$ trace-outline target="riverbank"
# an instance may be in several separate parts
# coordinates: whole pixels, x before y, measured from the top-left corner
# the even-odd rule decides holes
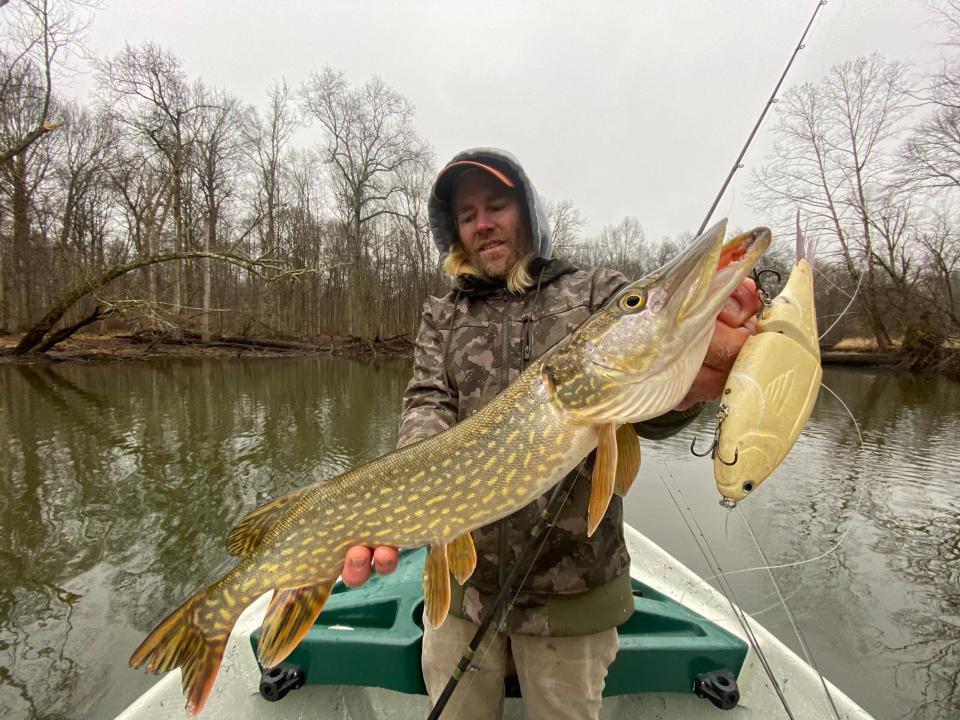
[[[0,335],[0,360],[19,362],[57,362],[72,361],[91,362],[132,361],[162,358],[257,358],[320,355],[357,356],[410,356],[413,350],[413,342],[405,336],[371,339],[331,336],[308,341],[239,337],[223,337],[204,342],[196,336],[173,337],[141,334],[95,335],[76,334],[45,353],[33,353],[20,357],[10,355],[20,337],[15,335]]]
[[[162,358],[261,358],[322,355],[374,357],[379,356],[403,357],[413,355],[413,339],[407,336],[368,339],[344,336],[321,337],[310,341],[232,336],[222,337],[206,342],[193,334],[178,338],[148,334],[77,334],[44,353],[34,353],[18,358],[10,355],[20,337],[15,335],[0,335],[0,360],[31,363],[79,361],[84,362],[101,362],[132,361]],[[821,351],[823,365],[907,368],[908,364],[900,351],[881,352],[870,342],[856,338],[843,341]],[[957,377],[947,369],[945,374]]]

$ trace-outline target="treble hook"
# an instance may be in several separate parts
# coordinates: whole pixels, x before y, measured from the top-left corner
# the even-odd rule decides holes
[[[695,435],[691,442],[690,449],[692,454],[698,457],[705,457],[708,455],[713,459],[718,459],[723,465],[732,466],[738,461],[738,450],[736,447],[733,460],[728,462],[718,455],[720,438],[723,422],[729,413],[729,409],[725,404],[721,402],[716,415],[717,423],[714,435],[713,441],[708,450],[702,453],[696,451],[695,446],[697,439]]]
[[[771,274],[776,276],[775,284],[779,285],[781,281],[782,277],[779,271],[772,269],[768,269],[758,270],[754,268],[752,275],[756,283],[758,292],[763,300],[765,306],[772,302],[773,293],[766,288],[762,279],[765,274]]]

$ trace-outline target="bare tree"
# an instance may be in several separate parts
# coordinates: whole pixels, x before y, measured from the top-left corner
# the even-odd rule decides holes
[[[184,195],[184,174],[189,162],[193,138],[190,134],[190,115],[198,110],[201,104],[194,100],[179,58],[172,53],[151,43],[147,43],[140,47],[126,46],[114,59],[101,62],[99,66],[101,87],[119,122],[124,123],[146,138],[165,160],[168,166],[172,183],[172,209],[174,228],[173,253],[183,252],[186,247],[183,211]],[[184,293],[181,261],[174,260],[173,306],[181,307]]]
[[[198,110],[193,118],[194,151],[190,156],[190,163],[197,180],[203,203],[203,251],[208,254],[219,248],[218,228],[221,222],[221,213],[225,203],[234,195],[241,172],[242,148],[241,107],[239,101],[221,90],[209,90],[198,82],[193,91]],[[211,257],[206,257],[201,260],[203,270],[201,336],[204,341],[210,341],[211,281]]]
[[[559,255],[571,255],[580,239],[580,234],[584,225],[584,221],[580,212],[568,198],[558,201],[547,201],[546,206],[546,211],[552,231],[554,252]]]
[[[51,119],[54,77],[72,51],[82,49],[83,37],[91,19],[90,9],[100,6],[96,0],[21,0],[5,10],[0,19],[5,27],[0,35],[0,106],[23,102],[25,93],[35,110],[31,124],[16,135],[4,134],[0,139],[0,167],[24,151],[43,136],[61,125],[62,119]],[[25,86],[21,79],[32,74],[30,70],[35,72],[36,82]]]
[[[370,271],[372,258],[370,225],[381,216],[393,212],[389,204],[394,195],[404,190],[397,174],[411,164],[424,163],[426,149],[413,127],[414,109],[409,101],[375,76],[359,87],[350,87],[342,73],[328,67],[318,74],[313,74],[303,86],[301,93],[306,111],[322,125],[326,139],[323,155],[330,171],[348,244],[348,254],[353,280],[349,285],[348,309],[351,314],[347,320],[355,332],[375,333],[380,319],[374,315],[357,316],[356,312],[372,304],[374,279]]]
[[[904,68],[875,55],[836,65],[821,84],[806,84],[788,91],[780,100],[772,161],[757,172],[752,193],[754,205],[764,211],[780,212],[785,224],[798,207],[810,225],[810,231],[832,241],[850,277],[855,281],[861,271],[865,273],[861,300],[880,348],[890,347],[891,339],[884,310],[881,284],[875,273],[878,211],[896,204],[888,195],[896,191],[891,183],[895,161],[893,150],[909,107],[909,98],[904,92]]]

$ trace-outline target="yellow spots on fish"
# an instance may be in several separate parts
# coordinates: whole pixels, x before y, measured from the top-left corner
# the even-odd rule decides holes
[[[319,529],[315,532],[315,536],[318,538],[324,538],[328,536],[329,532],[326,530]]]
[[[328,516],[333,515],[335,511],[331,506],[329,509],[328,507],[325,513]]]
[[[355,511],[348,516],[344,518],[343,518],[345,522],[353,522],[358,516],[359,518],[359,512]]]
[[[464,491],[460,490],[456,490],[455,492],[450,495],[450,499],[456,499],[462,496]]]
[[[414,516],[418,518],[423,518],[427,515],[426,511],[422,508],[419,508],[414,511]]]
[[[373,497],[373,493],[371,491],[367,491],[364,495],[364,500],[369,500]]]
[[[474,463],[474,459],[472,458],[468,458],[462,462],[464,467],[469,467],[473,465]]]
[[[408,507],[409,506],[403,505],[395,508],[394,507],[394,512],[399,513],[397,514],[402,513],[407,511]]]
[[[345,497],[348,499],[356,499],[358,493],[354,492],[349,492],[351,493],[347,493]]]
[[[486,444],[487,449],[493,450],[497,448],[497,441],[495,440],[491,440]]]
[[[527,443],[529,444],[533,444],[535,440],[536,436],[536,431],[532,428],[529,433]]]
[[[429,469],[430,473],[432,474],[436,473],[437,470],[437,466],[435,465],[431,465]]]
[[[342,523],[341,523],[331,528],[332,533],[333,532],[338,532],[342,530],[346,527],[346,524]]]
[[[380,489],[380,495],[387,495],[392,493],[393,491],[393,487],[389,485],[383,485]]]
[[[407,497],[408,501],[413,502],[417,501],[421,495],[417,494],[413,494]]]
[[[484,519],[488,516],[488,512],[484,510],[479,511],[475,512],[469,518],[471,522],[474,521]]]
[[[510,445],[516,438],[520,434],[520,430],[513,430],[507,437],[504,442],[505,445]]]
[[[222,592],[222,596],[227,605],[232,608],[236,606],[236,598],[230,593],[228,589],[224,588]]]
[[[308,554],[308,552],[306,549],[302,549],[297,553],[297,557],[301,559],[306,558]]]
[[[496,494],[496,490],[494,490],[489,493],[481,498],[482,502],[485,503],[489,503]]]
[[[435,527],[440,524],[441,520],[440,518],[436,518],[429,523],[428,522],[427,529],[431,530]]]
[[[285,547],[280,550],[280,555],[283,556],[288,556],[294,553],[294,549],[295,548],[287,546],[289,547]]]
[[[501,495],[506,497],[510,495],[511,491],[511,487],[504,485],[501,490]]]
[[[479,477],[475,477],[469,484],[469,488],[476,488],[483,485],[483,479]]]
[[[277,586],[281,586],[288,582],[293,578],[292,574],[288,572],[283,574],[275,579],[274,583],[275,582]]]
[[[327,551],[327,547],[317,547],[312,550],[311,555],[317,557],[325,555]]]
[[[516,475],[518,471],[517,468],[511,468],[504,477],[504,482],[508,483],[512,482],[513,479]]]
[[[380,510],[377,506],[373,506],[364,511],[363,514],[365,516],[370,516],[375,514],[379,512]]]
[[[389,536],[394,531],[390,528],[386,528],[373,533],[373,537],[377,538],[381,538]]]
[[[422,524],[419,523],[406,527],[406,531],[410,533],[416,532],[422,528]]]
[[[497,456],[491,456],[489,460],[483,465],[484,470],[490,470],[497,461],[498,460]]]
[[[462,512],[468,508],[470,504],[464,503],[457,505],[454,510],[454,512],[458,513]]]
[[[522,496],[526,494],[527,490],[526,488],[517,486],[515,489],[515,494],[518,496]]]
[[[424,507],[429,507],[444,501],[446,499],[441,495],[437,495],[424,502]]]
[[[453,461],[452,459],[448,458],[441,463],[441,467],[446,468],[452,465]]]
[[[232,613],[230,613],[228,609],[221,607],[217,612],[224,621],[229,622],[232,618]]]
[[[217,598],[213,597],[209,597],[205,599],[204,603],[206,607],[213,608],[218,606],[219,602]]]
[[[267,573],[272,573],[276,571],[279,567],[279,563],[263,563],[260,567],[261,570]]]

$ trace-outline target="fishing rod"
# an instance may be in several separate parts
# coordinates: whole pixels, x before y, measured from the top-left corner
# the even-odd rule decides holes
[[[518,570],[539,539],[542,544],[546,538],[539,538],[545,529],[548,534],[554,517],[559,514],[566,500],[566,496],[560,501],[560,488],[566,483],[560,482],[555,488],[529,537],[521,549],[498,594],[481,619],[479,626],[426,720],[438,720],[459,682],[470,666],[472,659],[493,619],[499,612],[506,599]],[[770,106],[777,102],[776,96],[797,55],[804,47],[804,41],[820,9],[827,4],[827,0],[819,0],[794,50],[740,152],[695,235],[701,235],[737,170],[742,167],[741,162],[757,133]],[[554,512],[554,504],[560,503]]]
[[[770,107],[777,102],[777,95],[784,80],[800,50],[805,49],[804,41],[820,9],[827,4],[827,0],[819,0],[795,48],[773,90],[735,161],[695,235],[695,237],[703,233],[710,219],[736,172],[743,167],[742,161],[762,123]]]
[[[542,544],[547,536],[541,537],[544,532],[549,530],[565,502],[580,470],[579,466],[572,482],[567,483],[562,481],[557,484],[552,492],[545,508],[541,511],[528,539],[522,547],[514,563],[502,584],[498,594],[482,615],[478,628],[463,654],[442,692],[426,720],[437,720],[449,701],[460,680],[469,669],[473,658],[495,616],[498,615],[518,573],[539,538]],[[567,485],[571,486],[560,501],[561,490]]]

